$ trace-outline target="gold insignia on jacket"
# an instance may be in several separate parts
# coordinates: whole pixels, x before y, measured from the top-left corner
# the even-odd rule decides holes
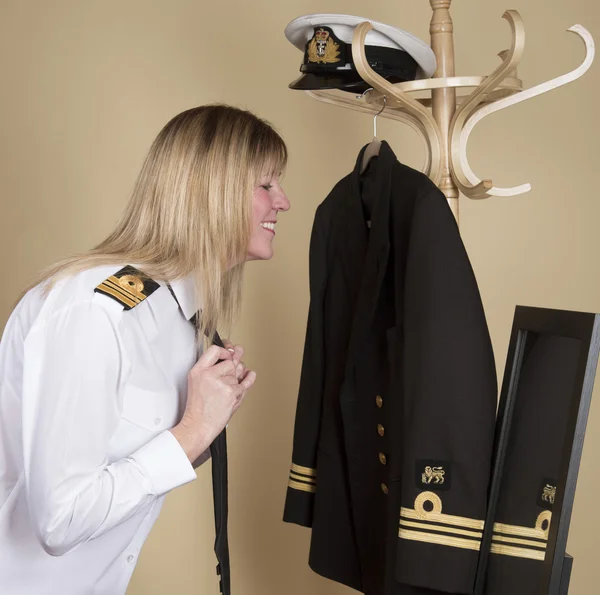
[[[546,510],[538,515],[534,528],[530,527],[500,523],[495,523],[491,548],[491,553],[541,561],[545,559],[546,550],[552,515],[552,511]]]
[[[445,472],[442,466],[435,467],[427,466],[422,474],[422,483],[427,484],[443,484],[445,480]]]
[[[547,485],[543,488],[542,499],[543,501],[548,502],[551,504],[554,504],[556,493],[556,488],[557,487],[546,484]]]
[[[399,539],[422,542],[463,549],[478,551],[480,548],[484,524],[483,520],[448,514],[442,512],[442,501],[439,495],[432,492],[421,492],[415,500],[413,509],[402,507],[400,516]],[[431,510],[425,508],[426,502]]]
[[[315,35],[308,45],[308,61],[318,63],[333,63],[340,62],[339,54],[340,56],[339,45],[330,36],[329,32],[321,28],[319,28],[315,33]]]

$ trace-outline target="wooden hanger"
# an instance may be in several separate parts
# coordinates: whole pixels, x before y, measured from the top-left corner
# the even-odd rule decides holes
[[[373,122],[374,132],[373,140],[368,144],[363,154],[360,171],[361,175],[366,169],[369,163],[372,158],[378,156],[381,146],[381,141],[377,137],[377,118],[384,110],[386,106],[386,97],[384,94],[383,99],[383,105],[380,111],[375,114]],[[369,89],[368,91],[373,89]]]

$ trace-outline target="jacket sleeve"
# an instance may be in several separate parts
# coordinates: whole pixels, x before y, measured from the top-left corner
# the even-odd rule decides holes
[[[286,497],[283,521],[311,527],[314,499],[317,486],[316,458],[322,407],[325,361],[325,354],[323,334],[323,315],[326,278],[326,240],[321,219],[317,210],[311,235],[309,254],[309,274],[310,300],[296,413],[293,443],[292,461]]]
[[[453,216],[444,195],[435,187],[417,198],[413,213],[405,274],[404,317],[402,352],[404,385],[402,482],[396,570],[398,582],[451,593],[472,593],[485,515],[495,423],[497,384],[493,352],[477,283]]]

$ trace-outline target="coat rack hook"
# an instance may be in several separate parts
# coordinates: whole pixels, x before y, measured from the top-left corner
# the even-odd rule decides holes
[[[451,154],[453,166],[457,169],[472,187],[477,188],[482,182],[475,174],[469,164],[466,151],[466,147],[469,136],[476,124],[490,114],[565,85],[581,77],[590,67],[594,59],[595,51],[595,46],[593,38],[587,29],[578,24],[568,29],[568,31],[577,34],[584,43],[586,51],[586,56],[580,65],[570,72],[507,97],[479,107],[467,120],[462,130],[456,130],[454,134],[455,145]],[[484,188],[482,192],[475,192],[475,196],[467,187],[465,194],[471,198],[485,198],[489,196],[513,196],[525,193],[531,189],[531,185],[527,183],[517,186],[505,188],[492,186]]]

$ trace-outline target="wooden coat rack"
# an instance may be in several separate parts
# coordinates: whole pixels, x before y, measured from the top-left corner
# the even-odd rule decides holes
[[[452,0],[430,0],[433,13],[430,25],[431,45],[437,60],[437,69],[432,78],[392,84],[375,72],[370,66],[365,55],[365,39],[372,26],[369,22],[361,23],[355,30],[352,43],[352,55],[358,73],[374,89],[369,93],[358,96],[334,90],[305,91],[308,95],[320,101],[375,115],[386,104],[380,116],[403,122],[411,126],[424,140],[427,146],[425,166],[422,171],[432,179],[444,193],[458,222],[458,201],[459,191],[470,199],[481,199],[493,196],[515,196],[531,190],[530,184],[504,188],[495,186],[490,179],[480,179],[469,166],[466,149],[469,136],[476,124],[488,115],[574,81],[583,75],[593,63],[595,50],[594,41],[590,33],[580,24],[567,29],[578,35],[585,44],[586,56],[583,62],[573,71],[525,90],[516,70],[524,51],[525,31],[521,15],[515,10],[507,10],[503,16],[511,26],[512,40],[510,49],[500,52],[501,64],[488,76],[455,76],[453,25],[449,10]],[[426,98],[410,96],[416,92],[426,92]],[[469,93],[457,96],[457,90],[472,89]]]

